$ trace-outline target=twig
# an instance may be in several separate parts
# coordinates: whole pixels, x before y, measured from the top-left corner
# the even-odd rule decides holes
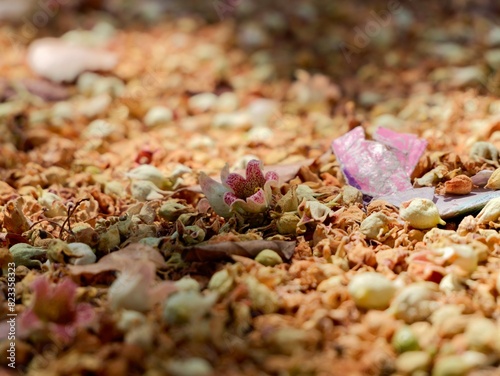
[[[80,200],[73,205],[75,206],[69,205],[68,206],[67,213],[67,217],[63,223],[59,234],[59,239],[61,236],[63,231],[66,224],[68,224],[68,230],[69,234],[74,235],[71,228],[70,219],[73,215],[80,204],[85,201],[90,201],[90,199],[89,198],[85,198]]]

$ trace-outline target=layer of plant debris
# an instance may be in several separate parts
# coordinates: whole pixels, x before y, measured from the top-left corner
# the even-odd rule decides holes
[[[378,127],[416,135],[428,143],[411,176],[411,186],[436,188],[435,195],[449,203],[478,189],[494,192],[500,188],[499,156],[500,140],[500,12],[494,1],[470,2],[355,1],[344,4],[304,1],[266,3],[252,0],[201,2],[122,1],[18,2],[0,0],[0,317],[0,363],[8,374],[59,375],[168,375],[177,376],[248,375],[493,375],[500,364],[500,197],[443,219],[432,201],[420,196],[398,206],[383,199],[372,199],[351,185],[331,147],[332,141],[360,126],[370,140]]]

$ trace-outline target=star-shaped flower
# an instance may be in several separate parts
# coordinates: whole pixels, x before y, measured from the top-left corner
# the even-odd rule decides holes
[[[201,188],[216,213],[226,218],[230,217],[233,213],[246,214],[256,214],[261,213],[267,210],[272,201],[272,187],[277,185],[278,181],[278,175],[271,171],[264,174],[262,168],[262,163],[258,160],[251,160],[248,164],[246,170],[246,178],[236,173],[229,173],[229,167],[227,164],[221,172],[221,184],[202,172],[199,178]]]

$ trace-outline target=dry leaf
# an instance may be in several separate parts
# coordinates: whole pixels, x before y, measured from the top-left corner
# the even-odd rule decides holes
[[[295,248],[295,241],[277,241],[253,240],[251,241],[229,242],[224,242],[209,244],[206,243],[190,247],[183,248],[181,252],[184,260],[189,261],[212,261],[226,259],[232,255],[247,256],[245,257],[255,258],[262,250],[267,249],[275,251],[284,259],[289,260],[293,255]]]

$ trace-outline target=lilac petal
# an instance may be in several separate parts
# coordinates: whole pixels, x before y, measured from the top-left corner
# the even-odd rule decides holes
[[[268,207],[268,206],[265,194],[263,190],[259,189],[257,192],[246,199],[246,202],[238,203],[243,210],[248,213],[260,213],[265,211]]]
[[[247,202],[251,202],[249,201],[256,203],[256,204],[265,205],[267,202],[264,191],[261,189],[258,190],[258,191],[249,197],[247,198]]]
[[[230,173],[229,170],[229,165],[227,162],[221,171],[220,175],[221,177],[221,181],[223,185],[227,184],[225,183]]]
[[[240,175],[235,173],[231,173],[226,177],[225,182],[226,186],[227,186],[232,189],[235,195],[240,198],[244,198],[248,196],[248,185],[246,180]]]
[[[276,183],[279,179],[279,177],[277,173],[273,171],[270,171],[265,174],[265,180],[268,181],[276,181]]]
[[[225,204],[229,206],[231,206],[234,202],[239,200],[242,201],[244,201],[243,200],[239,198],[234,194],[231,192],[227,192],[226,194],[225,192],[223,199]]]
[[[220,183],[209,177],[205,173],[201,172],[199,176],[199,182],[202,190],[209,202],[212,207],[217,214],[223,217],[230,217],[230,213],[229,208],[224,202],[223,197],[225,193],[229,192],[229,189]]]
[[[257,160],[252,160],[247,164],[246,173],[246,178],[247,182],[248,190],[251,190],[252,194],[259,187],[263,187],[266,181],[262,171],[262,165],[261,161]]]

